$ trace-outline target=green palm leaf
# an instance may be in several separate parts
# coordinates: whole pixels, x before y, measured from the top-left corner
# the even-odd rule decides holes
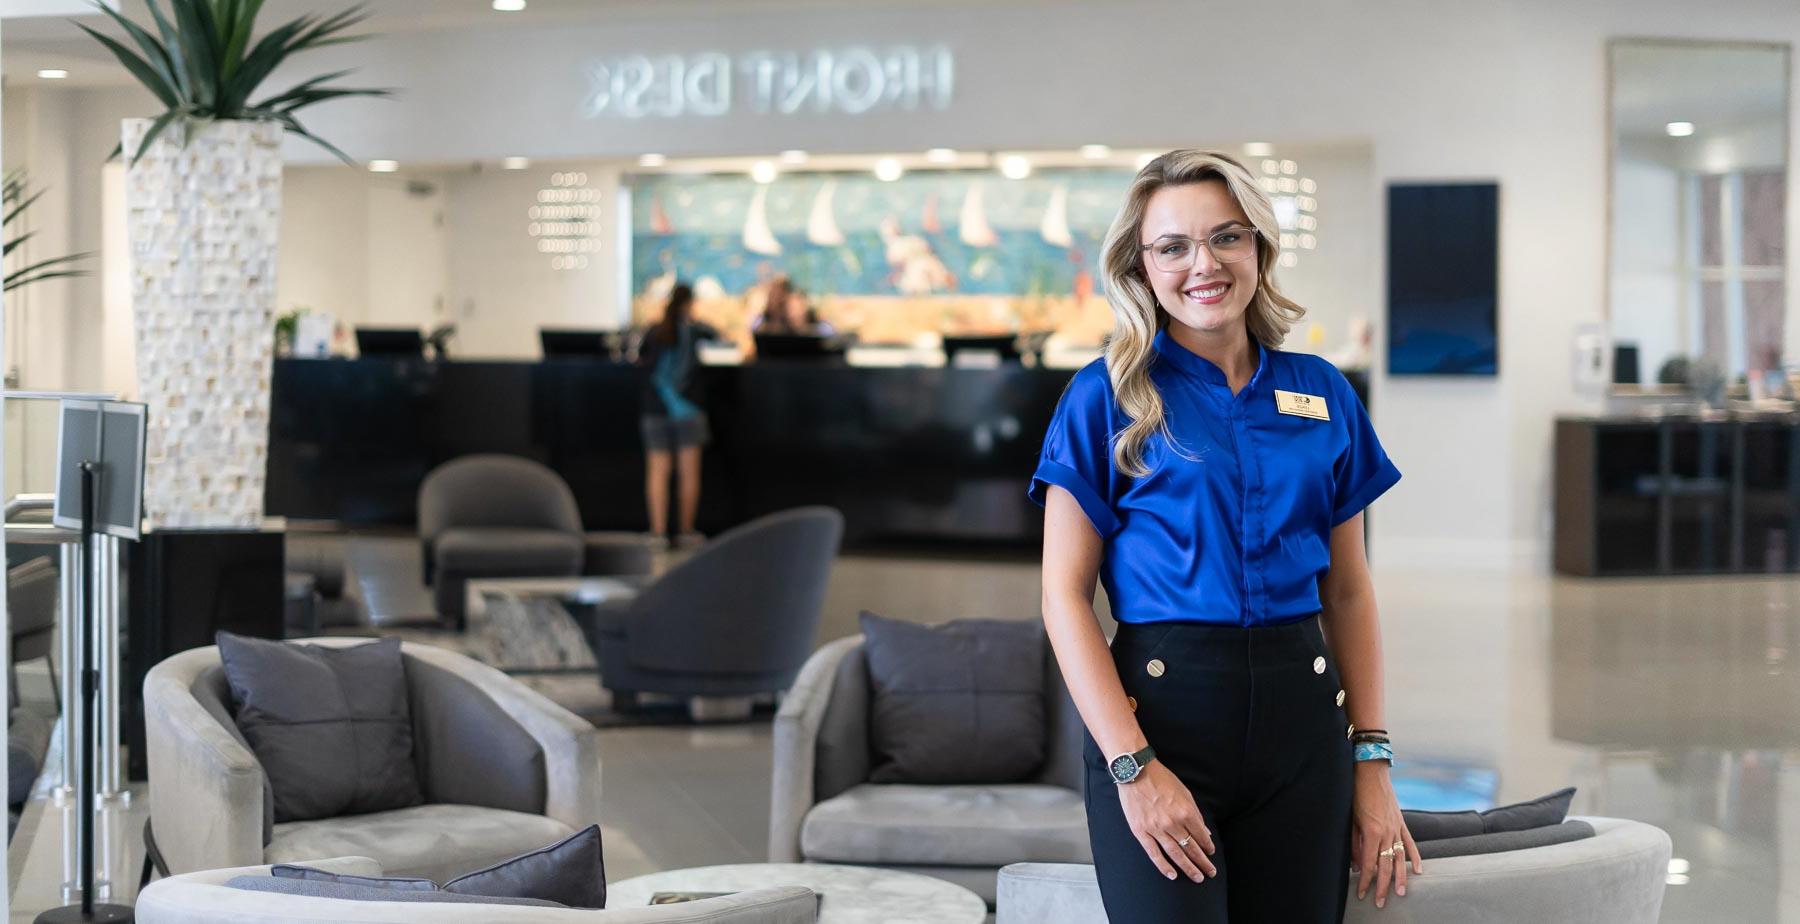
[[[305,14],[271,29],[256,39],[256,22],[266,0],[144,0],[155,26],[155,34],[96,0],[96,4],[124,33],[137,50],[84,25],[76,24],[108,50],[165,105],[165,111],[154,121],[134,159],[138,158],[177,120],[267,120],[280,122],[291,132],[323,146],[335,156],[349,162],[343,152],[303,128],[292,116],[295,111],[326,101],[356,97],[391,97],[391,89],[326,86],[351,72],[340,71],[307,80],[253,104],[249,101],[264,81],[300,51],[364,39],[368,36],[344,34],[371,18],[362,3],[331,15]]]

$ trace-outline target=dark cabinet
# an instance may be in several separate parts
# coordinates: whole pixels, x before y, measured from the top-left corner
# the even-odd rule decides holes
[[[1800,570],[1800,418],[1743,420],[1564,418],[1555,423],[1554,564],[1558,572],[1577,575],[1613,575],[1790,572]]]

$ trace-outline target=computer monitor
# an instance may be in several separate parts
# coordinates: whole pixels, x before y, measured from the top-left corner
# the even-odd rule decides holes
[[[592,359],[603,360],[612,358],[618,351],[618,334],[596,329],[540,328],[540,339],[543,358],[556,358]]]
[[[754,337],[757,359],[802,359],[825,360],[840,358],[846,353],[843,344],[835,338],[804,334],[774,334],[756,333]]]
[[[355,331],[359,354],[364,357],[375,356],[396,356],[417,357],[423,354],[424,337],[417,328],[389,328],[357,327]]]
[[[1003,360],[1017,360],[1021,357],[1016,335],[1007,334],[991,336],[943,336],[942,341],[946,359],[953,362],[958,352],[991,352],[996,354]]]

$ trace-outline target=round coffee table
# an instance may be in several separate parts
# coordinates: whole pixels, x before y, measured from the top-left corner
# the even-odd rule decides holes
[[[983,924],[988,913],[984,900],[974,892],[946,881],[922,875],[867,867],[821,864],[762,863],[679,869],[636,877],[607,885],[607,908],[618,909],[647,906],[656,892],[739,892],[779,886],[803,886],[823,896],[817,924]]]

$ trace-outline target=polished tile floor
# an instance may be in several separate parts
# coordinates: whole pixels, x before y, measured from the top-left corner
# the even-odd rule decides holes
[[[1486,768],[1498,774],[1497,799],[1511,802],[1575,784],[1577,813],[1624,816],[1655,824],[1670,832],[1677,860],[1663,909],[1666,922],[1800,922],[1800,580],[1785,578],[1576,580],[1536,574],[1417,573],[1376,563],[1376,580],[1384,627],[1388,722],[1403,757]],[[624,728],[607,730],[603,772],[609,877],[621,878],[656,869],[753,861],[766,857],[770,731],[766,724],[709,728]],[[927,623],[971,616],[1034,619],[1037,614],[1037,567],[1030,560],[848,556],[838,564],[828,595],[821,641],[854,632],[859,608]],[[374,612],[387,618],[428,613],[429,600],[409,569],[413,546],[370,540],[353,545]],[[48,818],[14,847],[56,855]],[[558,680],[558,699],[600,695],[584,678]],[[52,864],[25,864],[15,855],[12,868],[28,880]],[[15,894],[45,890],[14,878]]]

